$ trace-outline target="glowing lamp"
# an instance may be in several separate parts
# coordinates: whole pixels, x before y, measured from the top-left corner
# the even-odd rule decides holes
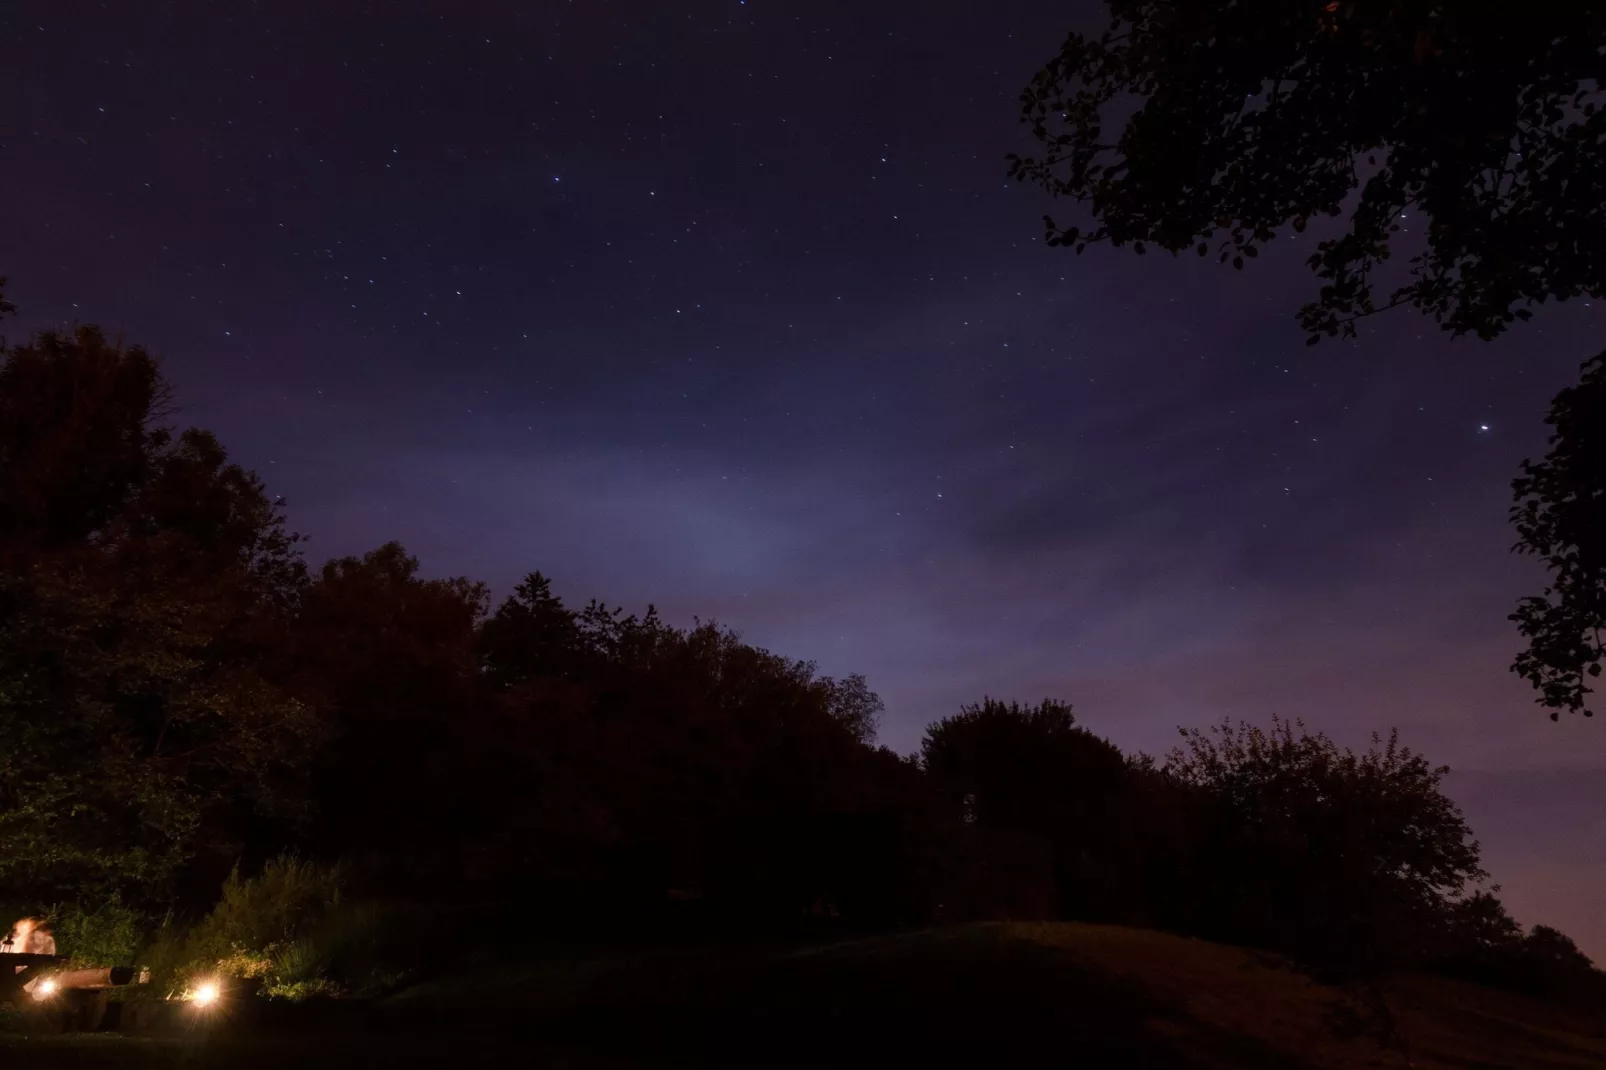
[[[200,1007],[205,1007],[215,1004],[220,996],[220,988],[216,982],[208,981],[197,986],[191,996],[191,1002]]]

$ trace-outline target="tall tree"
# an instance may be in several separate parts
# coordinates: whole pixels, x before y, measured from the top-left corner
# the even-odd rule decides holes
[[[1118,749],[1076,725],[1070,704],[1051,700],[1032,706],[986,699],[930,725],[922,742],[923,767],[966,819],[980,824],[1047,832],[1071,824],[1087,826],[1103,815],[1091,811],[1123,776],[1124,761]]]
[[[231,856],[267,816],[288,817],[304,799],[298,783],[312,735],[309,711],[275,685],[289,622],[304,581],[297,537],[286,530],[280,505],[204,431],[174,435],[159,424],[167,389],[148,353],[108,343],[93,327],[11,348],[0,366],[0,739],[0,883],[20,897],[118,892],[147,903],[171,895],[182,872],[197,856]]]
[[[1033,706],[985,699],[929,726],[922,743],[921,760],[934,789],[943,796],[961,821],[985,829],[1028,834],[1048,844],[1053,852],[1058,909],[1073,916],[1109,914],[1111,893],[1123,882],[1112,871],[1119,859],[1129,778],[1125,761],[1118,748],[1077,725],[1069,704],[1048,699]]]
[[[97,329],[84,326],[69,334],[45,333],[29,343],[8,349],[0,369],[0,559],[16,562],[33,553],[79,544],[111,526],[153,477],[160,457],[172,444],[172,432],[159,422],[167,415],[171,395],[153,358],[141,348],[110,344]]]
[[[1171,753],[1162,769],[1171,779],[1200,791],[1210,807],[1204,870],[1197,874],[1196,894],[1206,901],[1213,935],[1245,943],[1273,946],[1300,956],[1316,966],[1345,973],[1371,974],[1434,951],[1423,940],[1461,897],[1485,879],[1477,844],[1459,809],[1440,789],[1447,768],[1434,767],[1391,735],[1358,754],[1296,724],[1275,719],[1270,729],[1226,722],[1208,731],[1184,730],[1184,745]]]
[[[867,783],[885,768],[869,748],[881,702],[857,676],[840,681],[818,675],[814,664],[773,655],[708,622],[687,630],[666,627],[652,610],[639,618],[594,601],[579,611],[568,608],[540,572],[529,575],[487,620],[480,634],[480,665],[499,742],[491,764],[522,772],[521,791],[502,808],[500,859],[527,858],[520,875],[596,910],[607,905],[636,914],[673,894],[717,900],[733,911],[792,917],[841,869],[841,851],[849,849],[825,833],[835,820],[883,804],[876,785]]]
[[[1108,24],[1097,36],[1074,32],[1022,94],[1022,117],[1039,145],[1037,155],[1011,157],[1011,175],[1083,207],[1084,219],[1045,219],[1048,243],[1082,250],[1096,243],[1212,255],[1241,269],[1273,241],[1315,227],[1306,260],[1322,285],[1298,315],[1313,344],[1325,335],[1353,334],[1357,320],[1399,305],[1421,310],[1451,333],[1493,338],[1539,303],[1606,292],[1606,111],[1600,104],[1606,65],[1606,6],[1553,3],[1527,9],[1426,0],[1247,0],[1231,4],[1182,4],[1160,0],[1107,0]],[[1517,481],[1519,548],[1541,556],[1558,576],[1547,596],[1525,601],[1516,616],[1531,644],[1513,668],[1537,686],[1540,702],[1554,709],[1582,709],[1582,676],[1598,672],[1601,591],[1606,591],[1606,527],[1545,523],[1546,508],[1566,510],[1572,494],[1599,485],[1599,468],[1551,480],[1533,472]],[[1582,389],[1569,399],[1581,419],[1557,422],[1556,456],[1583,457],[1569,437],[1606,422],[1606,399],[1600,389]],[[1389,271],[1392,254],[1404,251],[1404,265]]]
[[[431,579],[419,575],[419,561],[394,541],[360,556],[328,561],[306,591],[294,638],[293,688],[298,697],[318,710],[328,739],[316,758],[314,774],[318,817],[313,841],[318,850],[372,863],[388,878],[446,873],[462,863],[457,847],[471,841],[480,814],[472,805],[481,793],[470,757],[478,728],[476,637],[487,599],[485,585],[459,578]]]

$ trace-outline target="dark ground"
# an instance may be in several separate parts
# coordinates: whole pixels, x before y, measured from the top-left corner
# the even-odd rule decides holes
[[[679,952],[551,957],[537,964],[491,967],[414,989],[381,1003],[289,1010],[281,1020],[248,1022],[237,1013],[190,1037],[0,1037],[0,1066],[202,1068],[519,1065],[582,1068],[690,1066],[837,1067],[877,1066],[1258,1067],[1406,1066],[1405,1053],[1343,1029],[1347,997],[1242,950],[1138,930],[1076,925],[987,925],[890,937],[787,953]],[[1396,985],[1389,996],[1415,1067],[1597,1068],[1606,1064],[1606,1016],[1589,1017],[1469,986],[1422,980]]]

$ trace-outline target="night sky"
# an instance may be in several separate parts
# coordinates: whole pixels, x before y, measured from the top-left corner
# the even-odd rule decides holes
[[[0,12],[0,269],[22,314],[7,334],[90,321],[162,355],[184,405],[179,419],[211,428],[282,496],[317,559],[400,539],[432,574],[471,574],[502,592],[537,567],[568,597],[657,606],[675,623],[715,617],[762,646],[867,677],[888,703],[882,741],[912,751],[926,723],[982,696],[1069,699],[1084,724],[1125,747],[1164,752],[1179,726],[1284,713],[1351,744],[1397,724],[1407,743],[1456,768],[1450,781],[1519,920],[1555,923],[1606,962],[1606,722],[1547,718],[1507,668],[1518,642],[1506,615],[1541,574],[1510,552],[1509,483],[1521,458],[1543,452],[1546,402],[1604,342],[1597,313],[1582,302],[1548,311],[1497,344],[1450,340],[1409,312],[1381,318],[1355,342],[1305,347],[1292,313],[1314,291],[1295,238],[1239,274],[1198,259],[1044,248],[1041,194],[1006,182],[1006,152],[1029,149],[1015,94],[1091,4],[788,2],[145,3],[12,0]]]

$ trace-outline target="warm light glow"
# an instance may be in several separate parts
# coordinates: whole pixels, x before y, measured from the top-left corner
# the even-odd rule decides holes
[[[46,1000],[56,994],[59,988],[58,982],[52,978],[44,978],[36,985],[33,994],[35,999],[41,1001]]]
[[[204,1007],[215,1003],[221,994],[217,983],[208,981],[203,983],[196,987],[191,996],[191,1001],[198,1006]]]

